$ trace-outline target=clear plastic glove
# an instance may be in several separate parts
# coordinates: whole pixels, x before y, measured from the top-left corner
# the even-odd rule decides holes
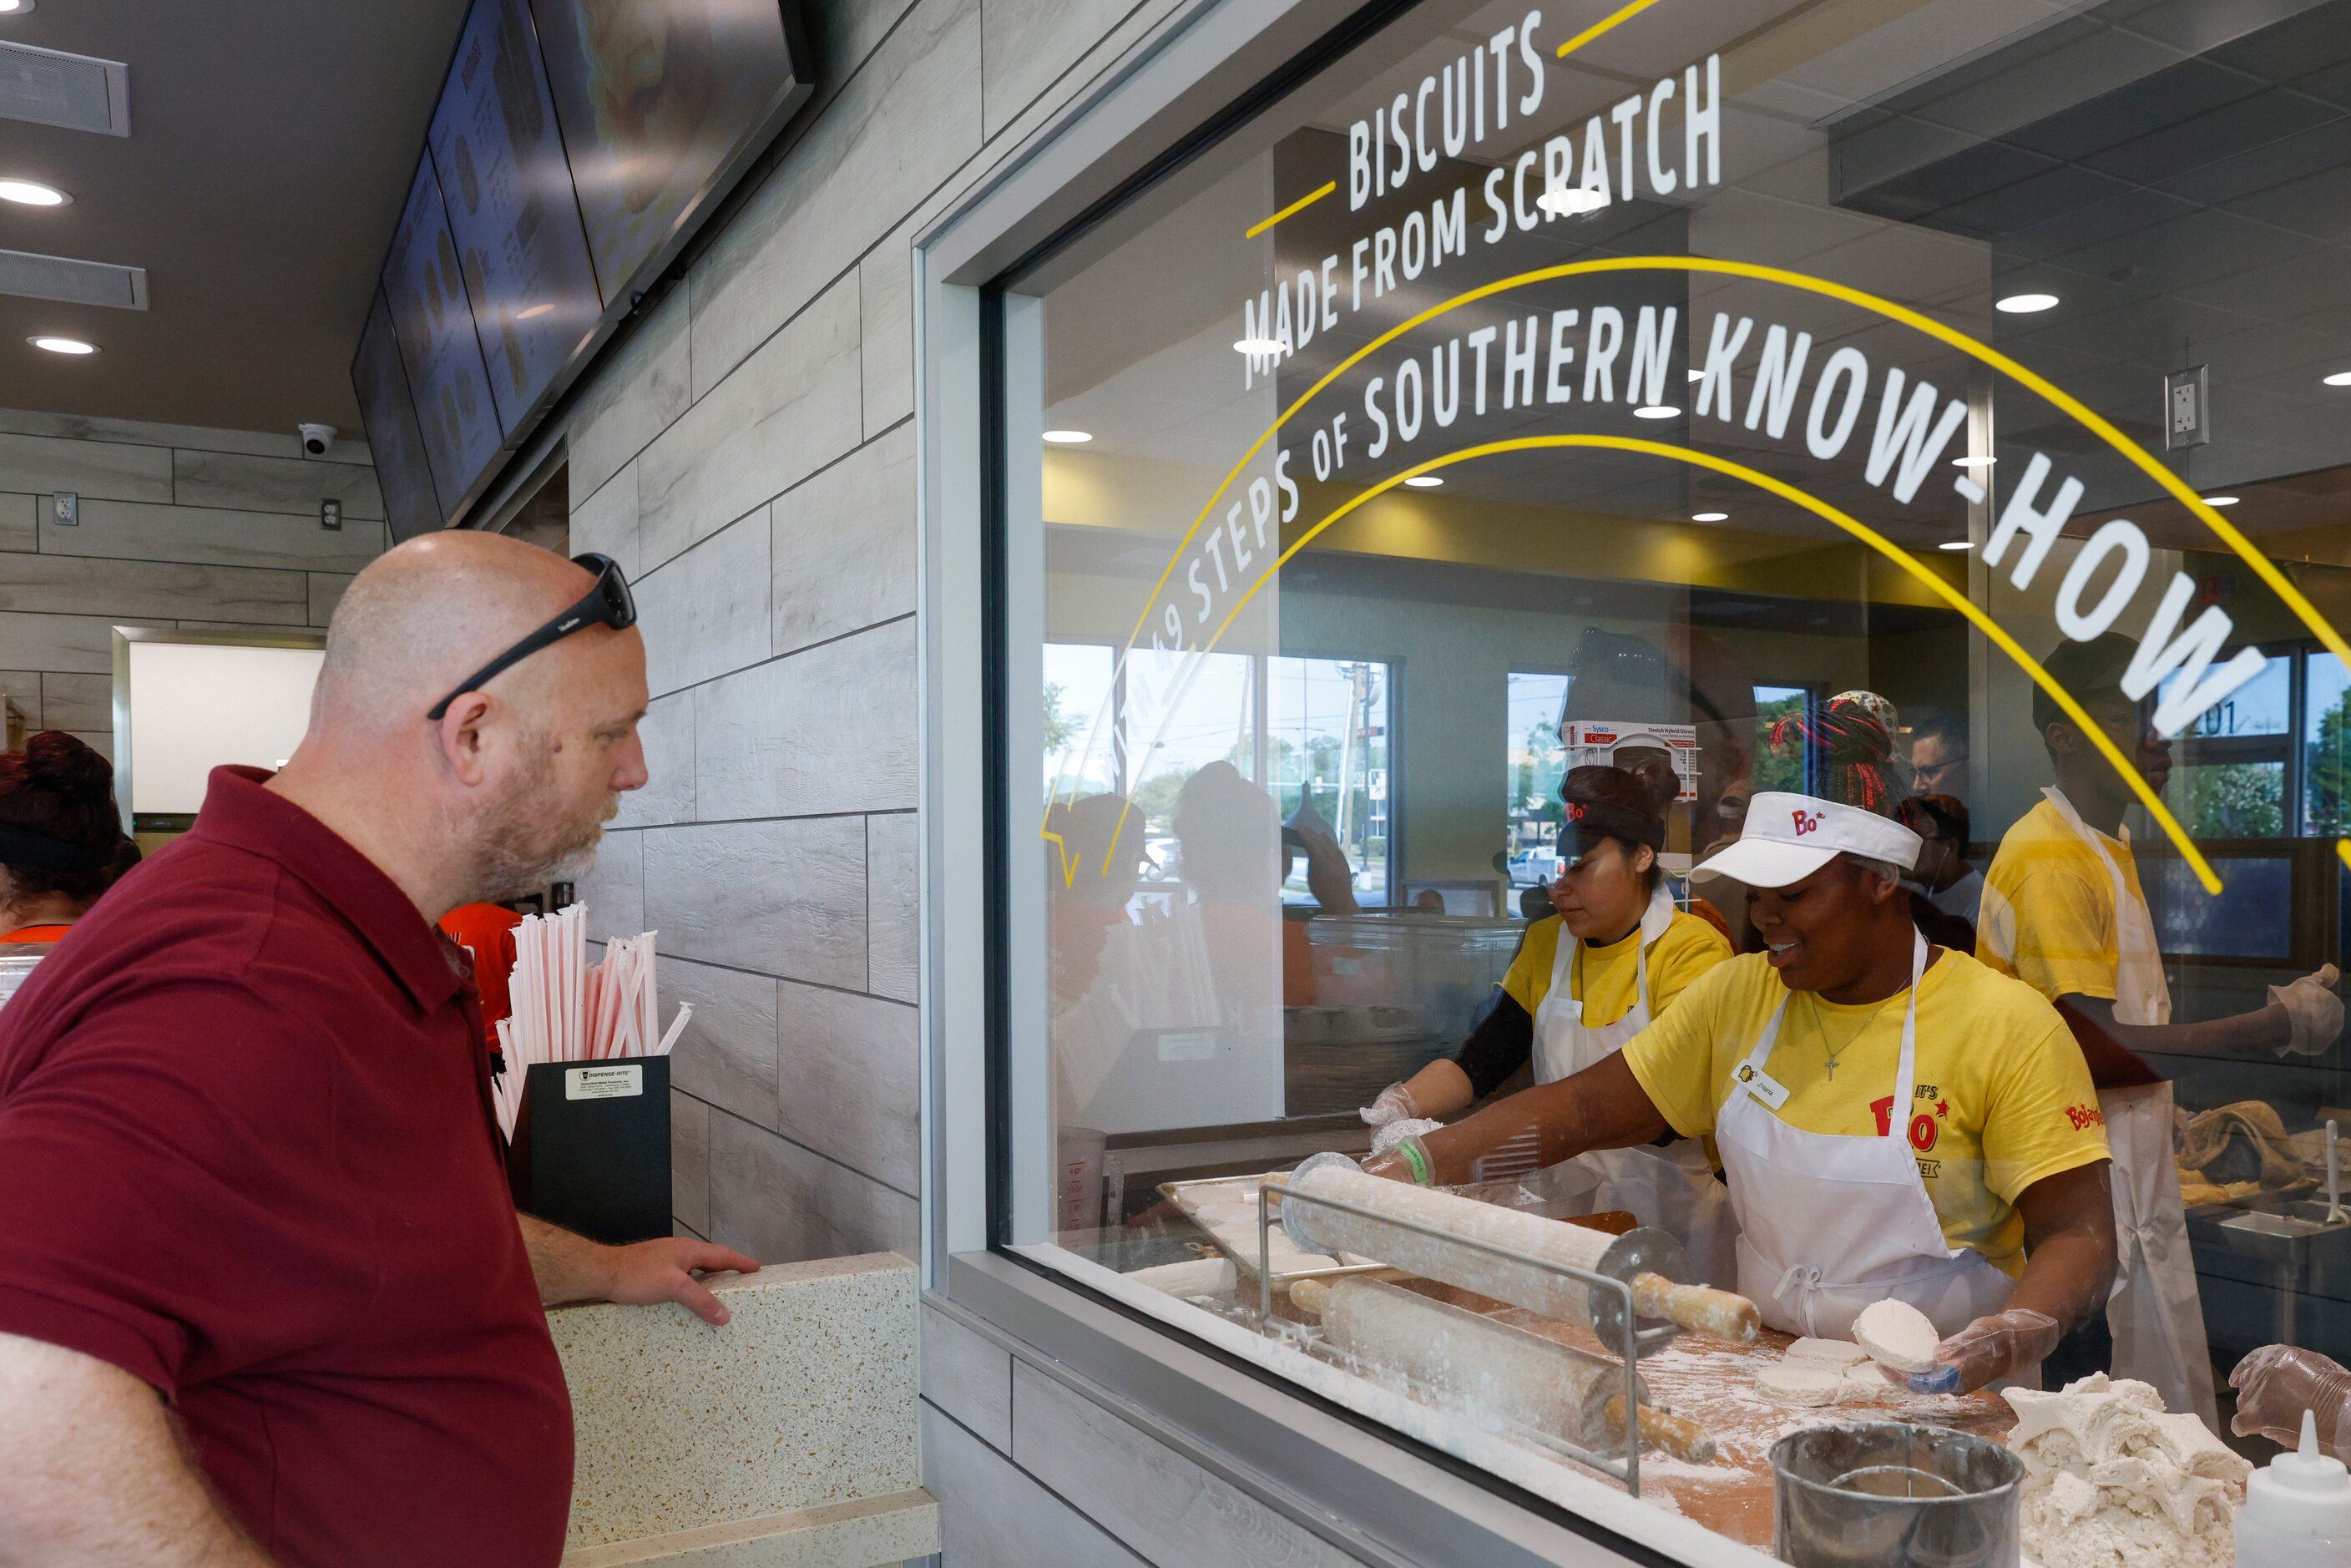
[[[2314,974],[2303,977],[2284,987],[2270,987],[2267,993],[2271,1001],[2285,1009],[2292,1030],[2287,1042],[2274,1048],[2278,1055],[2314,1056],[2325,1051],[2341,1034],[2345,1020],[2345,1005],[2335,990],[2341,974],[2335,965],[2328,964]],[[2298,1441],[2298,1421],[2294,1440]]]
[[[1372,1143],[1371,1153],[1374,1156],[1387,1153],[1408,1138],[1420,1137],[1441,1127],[1443,1124],[1438,1120],[1409,1117],[1386,1123],[1375,1128]]]
[[[1419,1117],[1422,1113],[1405,1082],[1397,1082],[1382,1090],[1372,1105],[1358,1112],[1364,1123],[1375,1128],[1401,1120]]]
[[[2011,1375],[2042,1361],[2058,1343],[2063,1336],[2056,1320],[2031,1309],[2011,1309],[1973,1321],[1936,1347],[1936,1366],[1928,1373],[1912,1375],[1907,1383],[1913,1393],[1972,1392],[1997,1379]]]
[[[2338,1458],[2351,1453],[2351,1373],[2316,1351],[2273,1343],[2255,1350],[2240,1362],[2229,1377],[2230,1386],[2238,1391],[2237,1407],[2230,1427],[2240,1437],[2260,1435],[2292,1448],[2298,1442],[2304,1411],[2314,1412],[2320,1442]]]

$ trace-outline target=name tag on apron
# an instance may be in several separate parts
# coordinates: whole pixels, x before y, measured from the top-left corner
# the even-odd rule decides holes
[[[1775,1112],[1783,1107],[1791,1092],[1766,1072],[1750,1062],[1741,1063],[1736,1073],[1737,1080],[1756,1100]]]

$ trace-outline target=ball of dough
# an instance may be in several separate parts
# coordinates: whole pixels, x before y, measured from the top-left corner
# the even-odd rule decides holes
[[[1796,1339],[1785,1354],[1788,1361],[1822,1364],[1841,1368],[1854,1365],[1870,1360],[1869,1354],[1852,1341],[1807,1338]]]
[[[1865,1307],[1854,1322],[1855,1341],[1878,1364],[1907,1373],[1926,1373],[1935,1366],[1935,1352],[1942,1338],[1928,1317],[1906,1302],[1890,1299]]]
[[[1784,1362],[1763,1366],[1757,1372],[1755,1383],[1758,1393],[1775,1403],[1802,1406],[1822,1406],[1836,1401],[1846,1379],[1838,1370],[1814,1364]]]

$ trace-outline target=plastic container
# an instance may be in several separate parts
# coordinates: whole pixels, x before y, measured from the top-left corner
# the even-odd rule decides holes
[[[1457,916],[1400,912],[1318,916],[1306,924],[1318,1005],[1343,1009],[1417,1006],[1413,1019],[1374,1012],[1348,1013],[1332,1020],[1332,1028],[1405,1029],[1416,1019],[1426,1036],[1457,1042],[1465,1037],[1506,973],[1527,924],[1510,917]]]
[[[2236,1562],[2250,1568],[2351,1568],[2351,1474],[2341,1461],[2319,1453],[2314,1414],[2304,1411],[2298,1451],[2282,1454],[2249,1478],[2246,1499],[2235,1518]]]
[[[2021,1560],[2022,1460],[2002,1444],[1953,1430],[1898,1423],[1855,1423],[1807,1427],[1780,1439],[1770,1451],[1774,1480],[1774,1555],[1802,1568],[2013,1568]]]
[[[0,946],[0,1008],[5,1006],[49,951],[49,944],[8,944]]]

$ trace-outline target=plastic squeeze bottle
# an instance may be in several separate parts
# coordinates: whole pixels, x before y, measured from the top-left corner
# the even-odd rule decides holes
[[[2297,1452],[2282,1454],[2249,1478],[2246,1500],[2235,1515],[2236,1562],[2252,1568],[2351,1568],[2351,1476],[2343,1462],[2319,1452],[2314,1413],[2304,1411]]]

